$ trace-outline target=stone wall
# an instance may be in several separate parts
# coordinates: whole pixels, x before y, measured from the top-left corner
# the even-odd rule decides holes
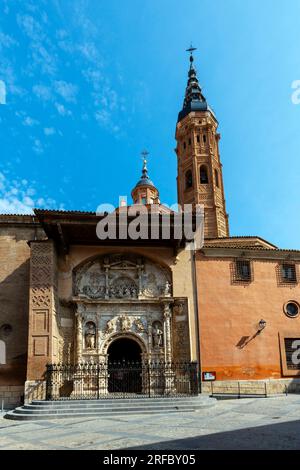
[[[272,395],[290,393],[300,393],[300,379],[295,379],[290,378],[286,379],[251,380],[231,381],[226,380],[222,381],[202,382],[202,393],[209,394],[215,393],[226,394],[232,394],[236,395],[240,393],[241,395],[246,394],[256,394],[261,395],[266,394],[267,396]]]
[[[28,301],[29,279],[29,265],[30,249],[28,245],[28,240],[45,236],[43,232],[35,218],[31,216],[12,216],[0,215],[0,339],[2,351],[0,363],[0,387],[21,387],[23,392],[23,387],[26,376],[26,370],[28,335]],[[3,389],[7,398],[15,399],[15,395],[9,398],[8,394],[11,390]],[[18,392],[16,388],[14,394]]]
[[[12,409],[18,406],[23,403],[24,395],[24,386],[7,385],[3,386],[0,385],[0,409]]]

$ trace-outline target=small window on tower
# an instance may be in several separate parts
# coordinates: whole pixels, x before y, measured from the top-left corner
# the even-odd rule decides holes
[[[183,148],[186,149],[186,142],[183,142]]]
[[[185,175],[185,189],[189,189],[193,187],[193,180],[192,171],[190,170],[188,170]]]
[[[206,134],[204,134],[203,137],[203,142],[206,143]]]
[[[200,170],[200,184],[208,184],[208,178],[207,167],[205,165],[201,165]]]
[[[141,202],[143,203],[141,204],[146,204],[147,199],[145,198],[147,197],[142,197]]]
[[[200,143],[200,136],[198,135],[196,136],[197,142],[198,143]]]
[[[191,145],[191,138],[188,139],[188,144]]]
[[[219,186],[219,175],[217,170],[215,168],[214,172],[215,176],[215,183],[218,188]]]

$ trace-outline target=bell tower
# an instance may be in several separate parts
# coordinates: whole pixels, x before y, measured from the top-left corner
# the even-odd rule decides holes
[[[178,169],[177,183],[178,193],[178,203],[182,206],[186,204],[204,204],[205,221],[204,234],[205,238],[229,237],[228,214],[226,213],[222,171],[222,165],[220,161],[219,148],[220,135],[217,131],[218,122],[214,113],[210,108],[202,92],[193,63],[194,61],[193,52],[195,48],[191,47],[187,50],[190,54],[190,67],[188,73],[188,78],[184,101],[182,109],[179,113],[176,129],[176,136],[177,146],[175,150],[177,155]]]

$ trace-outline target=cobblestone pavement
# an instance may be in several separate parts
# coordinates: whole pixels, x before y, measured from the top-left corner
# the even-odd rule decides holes
[[[44,421],[26,422],[10,421],[5,419],[0,415],[0,450],[7,449],[121,449],[162,449],[166,450],[187,449],[300,449],[300,395],[291,395],[286,397],[226,400],[219,401],[215,407],[197,412],[166,414],[115,416],[111,418],[84,418],[56,419]]]

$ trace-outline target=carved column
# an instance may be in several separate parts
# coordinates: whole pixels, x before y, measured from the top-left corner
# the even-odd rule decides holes
[[[170,305],[169,301],[168,303],[164,303],[163,307],[164,329],[164,339],[165,357],[166,361],[171,361],[172,359],[172,355],[171,334],[171,320],[172,314],[170,306]]]
[[[142,295],[143,285],[143,273],[144,265],[143,265],[141,260],[139,259],[137,262],[138,277],[139,283],[138,292],[138,296]]]
[[[37,241],[31,242],[30,277],[29,300],[29,318],[27,379],[28,381],[41,380],[44,375],[47,363],[57,362],[58,346],[58,332],[56,322],[56,257],[55,248],[53,242],[49,240],[45,241]]]
[[[109,299],[109,271],[110,267],[109,260],[108,258],[105,258],[103,267],[105,270],[105,298],[108,299]]]
[[[80,309],[81,308],[78,308],[76,314],[76,362],[78,365],[81,361],[82,357],[82,340],[83,336],[82,331],[82,315]]]
[[[171,395],[176,391],[175,386],[175,374],[172,368],[171,362],[172,360],[172,354],[171,331],[171,324],[172,312],[171,307],[169,302],[163,304],[164,311],[163,309],[164,327],[164,333],[165,359],[167,363],[165,367],[164,376],[165,381],[164,394],[167,395]]]

